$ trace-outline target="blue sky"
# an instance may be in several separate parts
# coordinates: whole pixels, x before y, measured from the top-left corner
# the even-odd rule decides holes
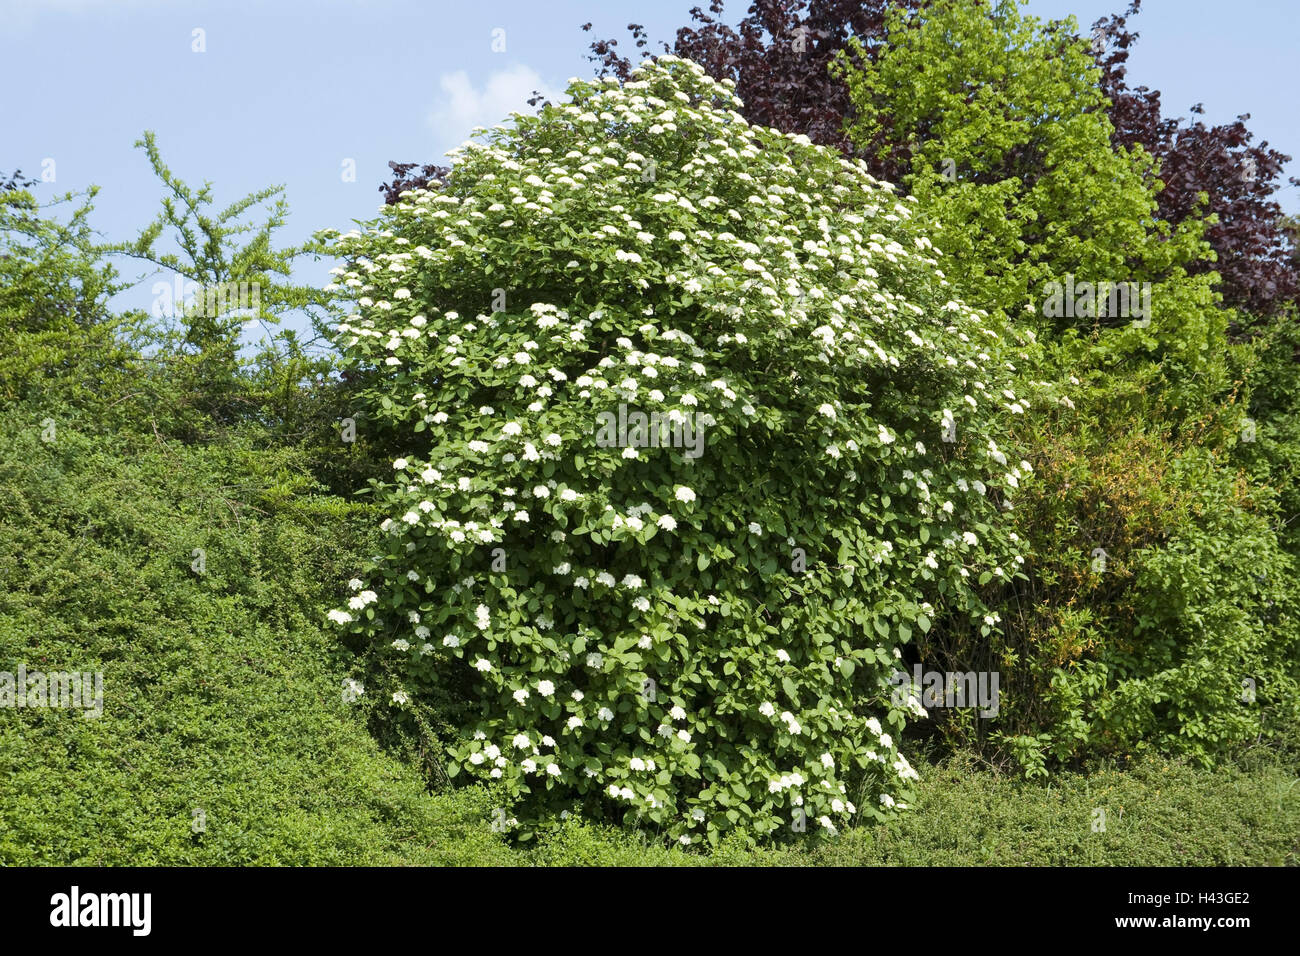
[[[156,131],[164,159],[177,175],[193,184],[210,179],[220,204],[270,184],[284,184],[293,214],[283,240],[298,241],[320,227],[346,228],[376,211],[389,160],[436,161],[476,126],[498,123],[533,91],[560,92],[568,77],[591,74],[586,47],[592,36],[623,36],[627,22],[645,23],[653,39],[669,39],[700,0],[537,0],[479,3],[372,0],[0,0],[0,76],[7,92],[0,104],[0,169],[37,174],[52,159],[55,182],[37,187],[42,197],[99,184],[95,222],[109,240],[129,239],[156,214],[161,193],[142,152],[131,147],[145,129]],[[1294,76],[1300,37],[1300,4],[1293,0],[1147,0],[1135,24],[1142,36],[1130,60],[1130,82],[1162,90],[1165,112],[1182,114],[1196,101],[1205,104],[1207,122],[1221,122],[1250,111],[1250,129],[1285,153],[1300,157],[1300,121]],[[1085,29],[1099,16],[1127,7],[1127,0],[1030,0],[1027,12],[1047,19],[1074,14]],[[1288,187],[1278,197],[1286,211],[1300,211],[1300,190]],[[147,282],[126,300],[144,307],[151,299]],[[740,17],[748,2],[732,0],[730,16]],[[347,160],[355,161],[355,182],[343,180]],[[203,30],[204,53],[194,52],[195,30]],[[1298,158],[1287,174],[1300,175]]]

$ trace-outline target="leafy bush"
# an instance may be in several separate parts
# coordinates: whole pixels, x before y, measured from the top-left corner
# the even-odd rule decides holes
[[[433,698],[460,732],[449,746],[450,771],[504,782],[528,834],[545,813],[574,808],[656,828],[680,843],[715,841],[731,829],[761,836],[808,819],[831,831],[859,814],[883,819],[906,795],[913,772],[894,740],[907,711],[888,702],[887,681],[903,646],[941,611],[968,616],[985,634],[996,624],[972,588],[1015,573],[1019,560],[1001,511],[1029,466],[1002,449],[1008,422],[1028,404],[1010,390],[1012,343],[952,297],[905,202],[836,153],[743,121],[732,93],[686,60],[648,61],[632,82],[573,82],[570,100],[465,147],[441,190],[411,192],[364,230],[340,237],[342,282],[359,293],[359,311],[339,324],[339,345],[380,415],[411,430],[411,448],[376,492],[389,510],[387,551],[335,621],[366,637],[400,681],[385,690],[400,708]],[[613,435],[620,416],[633,419],[630,435]],[[635,412],[656,416],[638,433]]]
[[[1300,715],[1297,656],[1297,595],[1294,560],[1281,549],[1269,519],[1268,502],[1253,502],[1254,493],[1219,467],[1207,451],[1181,456],[1175,467],[1174,481],[1195,492],[1194,512],[1165,547],[1145,558],[1135,584],[1136,619],[1129,639],[1120,642],[1100,661],[1113,675],[1117,686],[1099,703],[1097,729],[1122,748],[1158,747],[1166,752],[1186,754],[1204,763],[1230,746],[1253,741],[1282,727],[1294,727]]]

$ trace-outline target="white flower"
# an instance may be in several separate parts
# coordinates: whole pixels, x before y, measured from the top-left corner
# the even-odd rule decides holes
[[[689,503],[696,500],[696,494],[692,489],[686,486],[678,486],[675,490],[675,496],[677,500],[685,503]]]
[[[609,721],[614,718],[614,712],[607,707],[601,707],[599,710],[597,715],[600,720]]]
[[[486,630],[490,623],[490,612],[486,605],[480,604],[476,610],[476,626],[481,630]]]
[[[788,663],[791,658],[787,651],[783,649],[778,649],[776,652],[777,659],[783,663]]]
[[[748,526],[749,532],[757,536],[761,536],[763,532],[761,526],[756,522],[751,522]]]
[[[328,618],[335,623],[340,624],[346,624],[353,620],[352,615],[344,611],[335,609],[328,612]]]
[[[505,435],[512,436],[517,436],[521,434],[522,428],[519,423],[512,421],[507,423],[502,427],[502,431]]]
[[[630,588],[638,588],[642,587],[643,583],[642,579],[638,575],[628,574],[622,579],[622,586]]]
[[[773,704],[769,702],[763,702],[758,709],[760,714],[766,717],[770,717],[774,715],[775,711]]]
[[[836,418],[836,412],[834,407],[829,404],[822,404],[818,409],[819,414],[833,420]]]
[[[406,705],[409,701],[409,696],[403,691],[398,691],[393,693],[392,698],[392,703],[399,705]]]
[[[561,769],[557,764],[552,762],[547,765],[546,769],[546,773],[551,776],[559,776],[561,773]]]
[[[403,470],[407,468],[408,462],[406,458],[399,458],[393,461],[393,468],[396,470]]]
[[[682,707],[675,705],[670,711],[670,716],[676,720],[682,720],[686,718],[686,713]]]
[[[962,538],[965,543],[971,546],[976,546],[978,543],[978,537],[973,533],[968,531],[963,533]]]
[[[542,680],[537,685],[538,693],[547,698],[553,696],[555,689],[554,684],[548,680]]]
[[[489,672],[492,668],[491,663],[485,659],[480,658],[475,663],[475,668],[481,672]]]
[[[660,517],[657,521],[657,525],[662,529],[666,531],[672,531],[676,529],[677,524],[673,516],[666,514]]]
[[[371,590],[367,590],[349,599],[349,607],[355,610],[359,610],[364,608],[369,604],[377,600],[377,596],[375,592]]]

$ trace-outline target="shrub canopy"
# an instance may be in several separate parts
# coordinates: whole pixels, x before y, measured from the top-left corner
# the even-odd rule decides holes
[[[1028,467],[1007,446],[1006,427],[1028,404],[1008,386],[1027,344],[954,299],[907,202],[833,151],[744,121],[733,93],[689,61],[667,56],[647,63],[628,81],[572,82],[569,99],[455,151],[456,164],[439,190],[410,192],[364,228],[338,238],[341,284],[359,294],[358,309],[338,325],[338,345],[387,427],[406,428],[411,446],[376,491],[389,509],[387,548],[334,621],[370,639],[396,677],[391,699],[402,708],[436,698],[459,732],[448,748],[451,771],[504,783],[525,833],[544,812],[575,808],[654,826],[681,843],[714,840],[732,828],[759,835],[808,823],[832,830],[863,814],[879,819],[904,800],[913,771],[894,740],[907,711],[891,703],[888,680],[904,645],[941,611],[964,616],[985,635],[997,622],[974,594],[977,584],[1014,576],[1020,559],[1002,516]]]

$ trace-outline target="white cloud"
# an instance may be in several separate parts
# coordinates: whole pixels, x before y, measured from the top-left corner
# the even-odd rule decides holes
[[[464,70],[441,75],[439,82],[441,96],[429,115],[429,122],[435,133],[437,147],[441,150],[450,149],[465,141],[475,126],[491,127],[508,121],[511,111],[533,112],[527,101],[536,90],[555,103],[561,94],[546,84],[535,70],[522,63],[489,74],[481,88],[477,88]]]

